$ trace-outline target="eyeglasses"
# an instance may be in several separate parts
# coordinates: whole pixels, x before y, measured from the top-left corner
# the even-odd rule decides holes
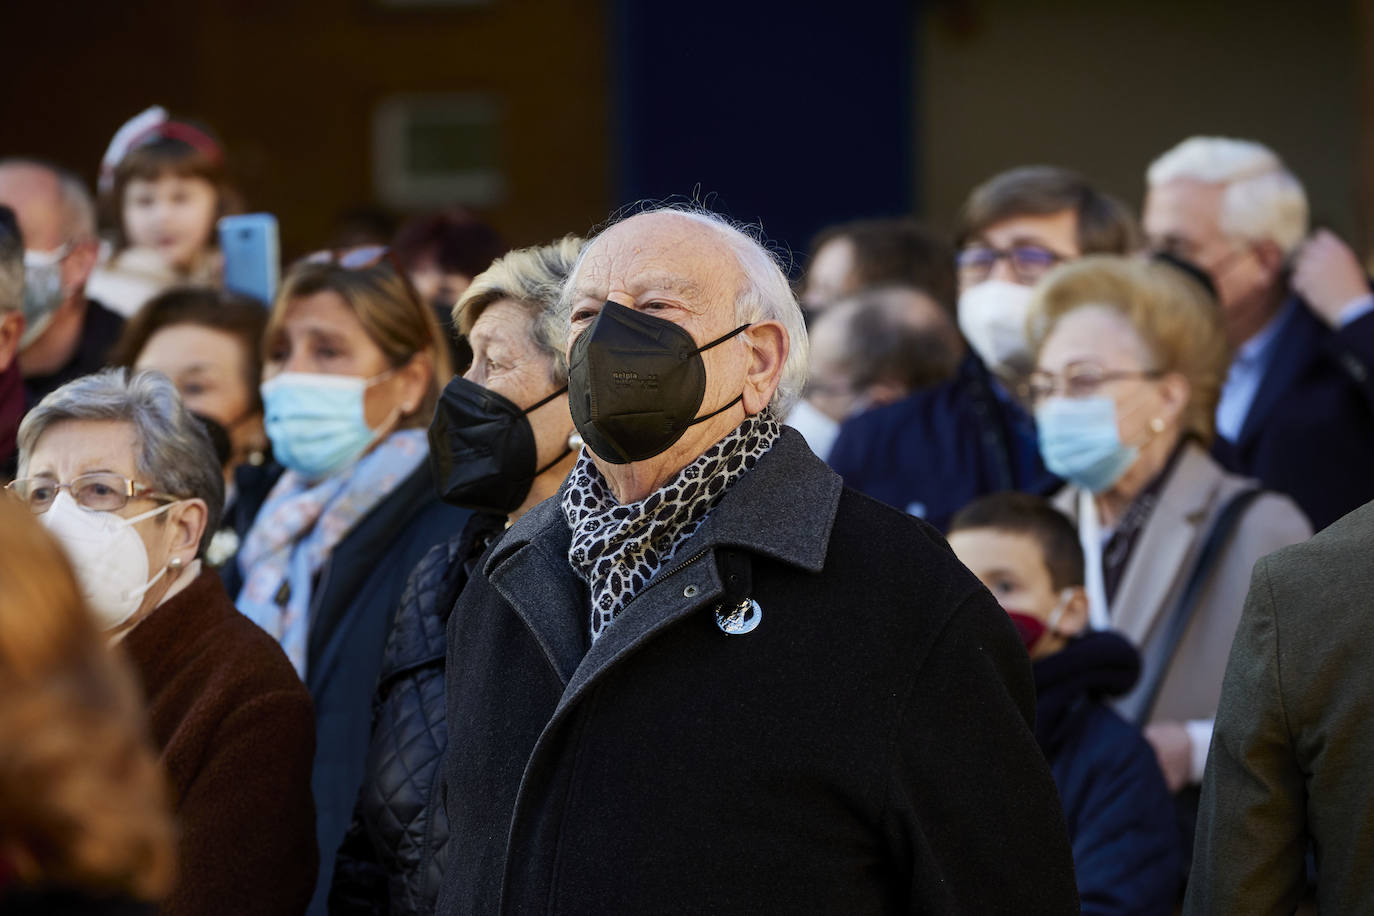
[[[328,249],[315,252],[302,258],[298,263],[305,264],[334,266],[351,271],[364,271],[384,265],[390,268],[400,280],[408,295],[416,305],[421,305],[423,301],[411,282],[407,272],[400,260],[392,249],[384,245],[365,245],[344,249]]]
[[[1167,374],[1162,370],[1109,370],[1095,363],[1070,363],[1060,374],[1038,369],[1031,372],[1021,387],[1022,397],[1034,407],[1062,390],[1068,398],[1083,398],[1093,396],[1105,383],[1129,379],[1157,379]]]
[[[28,506],[34,514],[42,514],[50,508],[60,490],[66,489],[78,505],[93,511],[116,511],[124,507],[133,498],[146,498],[174,503],[179,497],[160,492],[110,471],[80,475],[67,484],[45,477],[29,477],[17,479],[6,486],[6,490]]]
[[[956,260],[962,284],[968,286],[983,282],[991,275],[998,261],[1007,259],[1017,282],[1028,285],[1033,284],[1053,267],[1068,258],[1043,247],[1032,245],[1018,245],[1006,250],[979,245],[963,249],[958,254]]]
[[[398,260],[389,247],[382,245],[366,245],[343,249],[325,249],[310,254],[301,259],[301,263],[334,265],[349,270],[365,270],[386,262],[399,273],[404,273]]]

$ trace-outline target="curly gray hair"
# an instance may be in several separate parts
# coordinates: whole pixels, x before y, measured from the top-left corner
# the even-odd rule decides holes
[[[198,551],[201,555],[217,529],[224,502],[224,479],[213,445],[202,424],[185,407],[174,384],[161,372],[149,371],[132,374],[126,369],[109,369],[68,382],[48,395],[26,415],[18,431],[18,476],[27,476],[29,460],[41,437],[51,427],[64,421],[119,421],[132,425],[140,451],[134,460],[142,483],[156,490],[181,498],[199,498],[207,504],[207,525]]]

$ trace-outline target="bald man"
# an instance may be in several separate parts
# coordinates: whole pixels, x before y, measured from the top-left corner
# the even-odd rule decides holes
[[[1035,694],[1028,659],[1005,613],[930,527],[850,490],[779,418],[796,399],[806,377],[807,333],[787,278],[756,239],[713,214],[667,209],[631,215],[590,241],[563,291],[568,310],[569,403],[584,448],[559,494],[528,511],[478,563],[449,618],[446,670],[448,742],[443,789],[451,832],[439,913],[713,913],[1078,913],[1069,843],[1054,784],[1030,729]]]
[[[0,160],[0,204],[14,210],[25,245],[24,330],[20,343],[20,367],[29,399],[34,402],[66,382],[105,367],[107,354],[122,330],[123,319],[85,295],[85,286],[98,257],[94,203],[81,180],[69,172],[39,161],[12,158]]]

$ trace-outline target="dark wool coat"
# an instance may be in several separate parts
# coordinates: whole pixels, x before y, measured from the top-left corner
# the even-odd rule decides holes
[[[1374,562],[1374,502],[1347,515],[1305,543],[1287,547],[1258,562],[1229,660],[1204,780],[1185,914],[1292,913],[1306,892],[1308,850],[1315,852],[1317,913],[1374,913],[1374,781],[1370,775],[1374,751],[1374,678],[1370,675],[1374,646]]]
[[[438,913],[1077,913],[1071,851],[1052,778],[1030,730],[1035,698],[1029,663],[1007,616],[929,526],[846,489],[794,430],[784,430],[781,440],[730,491],[673,560],[589,649],[590,599],[568,562],[569,531],[556,498],[533,509],[490,551],[449,619],[448,742],[444,790],[453,833]],[[747,600],[756,602],[762,618],[751,632],[727,633],[717,617]]]
[[[943,531],[956,511],[981,496],[1007,489],[1044,494],[1055,488],[1057,481],[1042,465],[1033,420],[1001,389],[975,354],[969,353],[952,379],[933,387],[918,390],[903,400],[858,414],[844,423],[827,459],[848,486],[926,520]]]
[[[216,573],[208,570],[132,629],[122,643],[146,692],[152,737],[168,775],[180,832],[177,883],[162,910],[163,916],[230,914],[297,916],[305,911],[315,883],[317,864],[314,811],[310,789],[311,765],[315,747],[311,699],[277,642],[233,607]]]
[[[428,916],[433,913],[446,858],[449,830],[439,791],[441,758],[447,743],[444,686],[447,620],[460,591],[491,540],[503,533],[506,517],[474,513],[460,534],[433,548],[416,567],[407,583],[386,648],[373,707],[373,733],[353,820],[336,860],[328,907],[331,915],[370,914],[381,916]]]
[[[1072,843],[1083,914],[1171,914],[1177,904],[1184,865],[1174,806],[1152,749],[1140,733],[1106,705],[1107,700],[1127,693],[1139,677],[1140,655],[1126,639],[1113,632],[1097,630],[1070,641],[1062,650],[1033,664],[1037,690],[1036,736],[1047,758],[1058,787]]]

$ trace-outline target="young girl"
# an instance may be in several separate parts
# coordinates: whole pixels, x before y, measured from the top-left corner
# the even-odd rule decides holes
[[[207,130],[190,123],[170,120],[163,109],[154,107],[135,117],[117,132],[102,163],[100,187],[106,217],[112,229],[107,257],[91,278],[87,288],[91,296],[127,317],[162,289],[177,283],[219,285],[221,266],[215,239],[216,220],[232,209],[223,148]]]

